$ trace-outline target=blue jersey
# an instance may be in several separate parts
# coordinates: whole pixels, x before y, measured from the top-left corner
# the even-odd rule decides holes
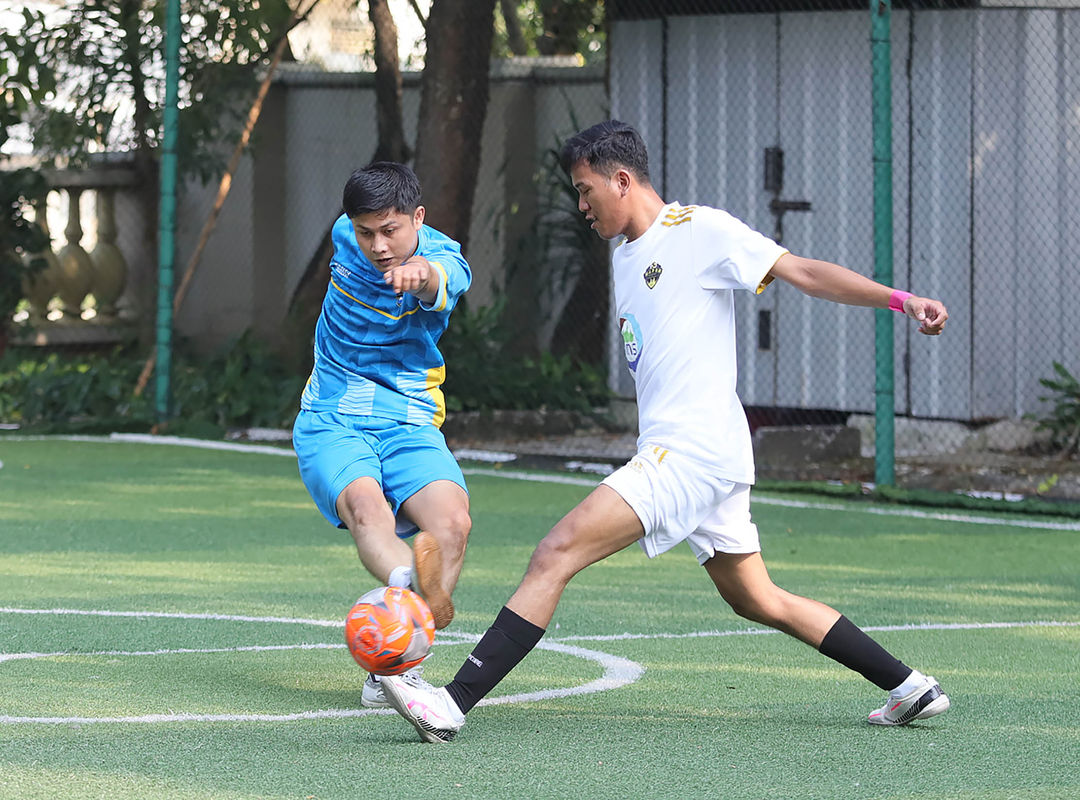
[[[313,370],[300,400],[303,410],[379,417],[407,423],[441,425],[445,417],[445,401],[440,387],[445,378],[445,362],[436,345],[446,328],[452,308],[471,283],[471,271],[456,241],[424,224],[419,230],[417,255],[425,257],[440,274],[440,291],[429,306],[409,293],[398,295],[384,282],[384,274],[366,258],[358,246],[351,220],[343,214],[331,229],[334,252],[330,265],[331,277],[315,332]]]

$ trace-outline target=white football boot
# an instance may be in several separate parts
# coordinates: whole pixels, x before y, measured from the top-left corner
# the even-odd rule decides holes
[[[884,706],[872,712],[868,717],[869,723],[880,725],[905,725],[915,720],[924,719],[935,716],[949,709],[950,705],[949,698],[944,694],[935,678],[926,676],[922,683],[903,696],[895,696],[890,693]]]
[[[444,688],[436,689],[429,684],[415,685],[400,676],[384,676],[380,680],[385,698],[396,711],[414,726],[423,741],[430,742],[450,742],[465,723],[465,716]]]
[[[386,699],[382,686],[386,676],[381,676],[369,674],[363,685],[361,700],[361,706],[368,708],[392,708],[391,704]],[[435,689],[427,681],[422,678],[423,666],[419,665],[398,676],[412,686],[423,687],[429,690]]]

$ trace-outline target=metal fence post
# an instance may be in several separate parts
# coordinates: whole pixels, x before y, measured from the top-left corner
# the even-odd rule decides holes
[[[166,74],[166,94],[163,115],[163,144],[160,174],[158,301],[156,329],[157,343],[155,394],[155,405],[158,421],[164,421],[168,418],[170,393],[173,273],[175,253],[179,60],[180,40],[180,0],[168,0],[165,44]]]
[[[891,0],[870,0],[871,23],[873,183],[874,257],[874,279],[891,287],[893,278],[893,241],[891,102],[891,69],[890,44]],[[894,413],[894,344],[892,311],[879,309],[875,313],[875,479],[877,486],[895,484]]]

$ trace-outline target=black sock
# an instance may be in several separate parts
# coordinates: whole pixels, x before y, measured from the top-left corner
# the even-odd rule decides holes
[[[819,652],[858,673],[885,691],[889,691],[900,685],[911,674],[911,669],[890,654],[842,614],[837,621],[824,637],[819,647]]]
[[[504,606],[494,622],[468,657],[453,680],[444,687],[463,713],[468,712],[504,678],[535,646],[544,634],[545,630],[529,622]]]

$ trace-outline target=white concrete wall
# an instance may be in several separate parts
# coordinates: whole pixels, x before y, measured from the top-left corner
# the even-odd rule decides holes
[[[281,319],[290,297],[329,224],[340,212],[341,192],[350,171],[369,162],[376,146],[373,75],[284,70],[273,86],[253,141],[254,156],[245,157],[177,324],[178,334],[192,337],[204,347],[215,346],[251,328],[269,329]],[[595,69],[495,65],[493,71],[487,119],[478,143],[482,152],[467,255],[475,274],[469,301],[476,306],[491,303],[494,287],[503,285],[514,227],[511,211],[520,208],[534,190],[532,180],[543,150],[575,131],[574,121],[586,126],[607,117],[603,72]],[[187,185],[179,208],[178,261],[180,268],[192,251],[218,186]],[[420,75],[406,74],[403,98],[407,140],[415,143],[420,99]],[[532,119],[527,129],[522,127],[522,108]]]

